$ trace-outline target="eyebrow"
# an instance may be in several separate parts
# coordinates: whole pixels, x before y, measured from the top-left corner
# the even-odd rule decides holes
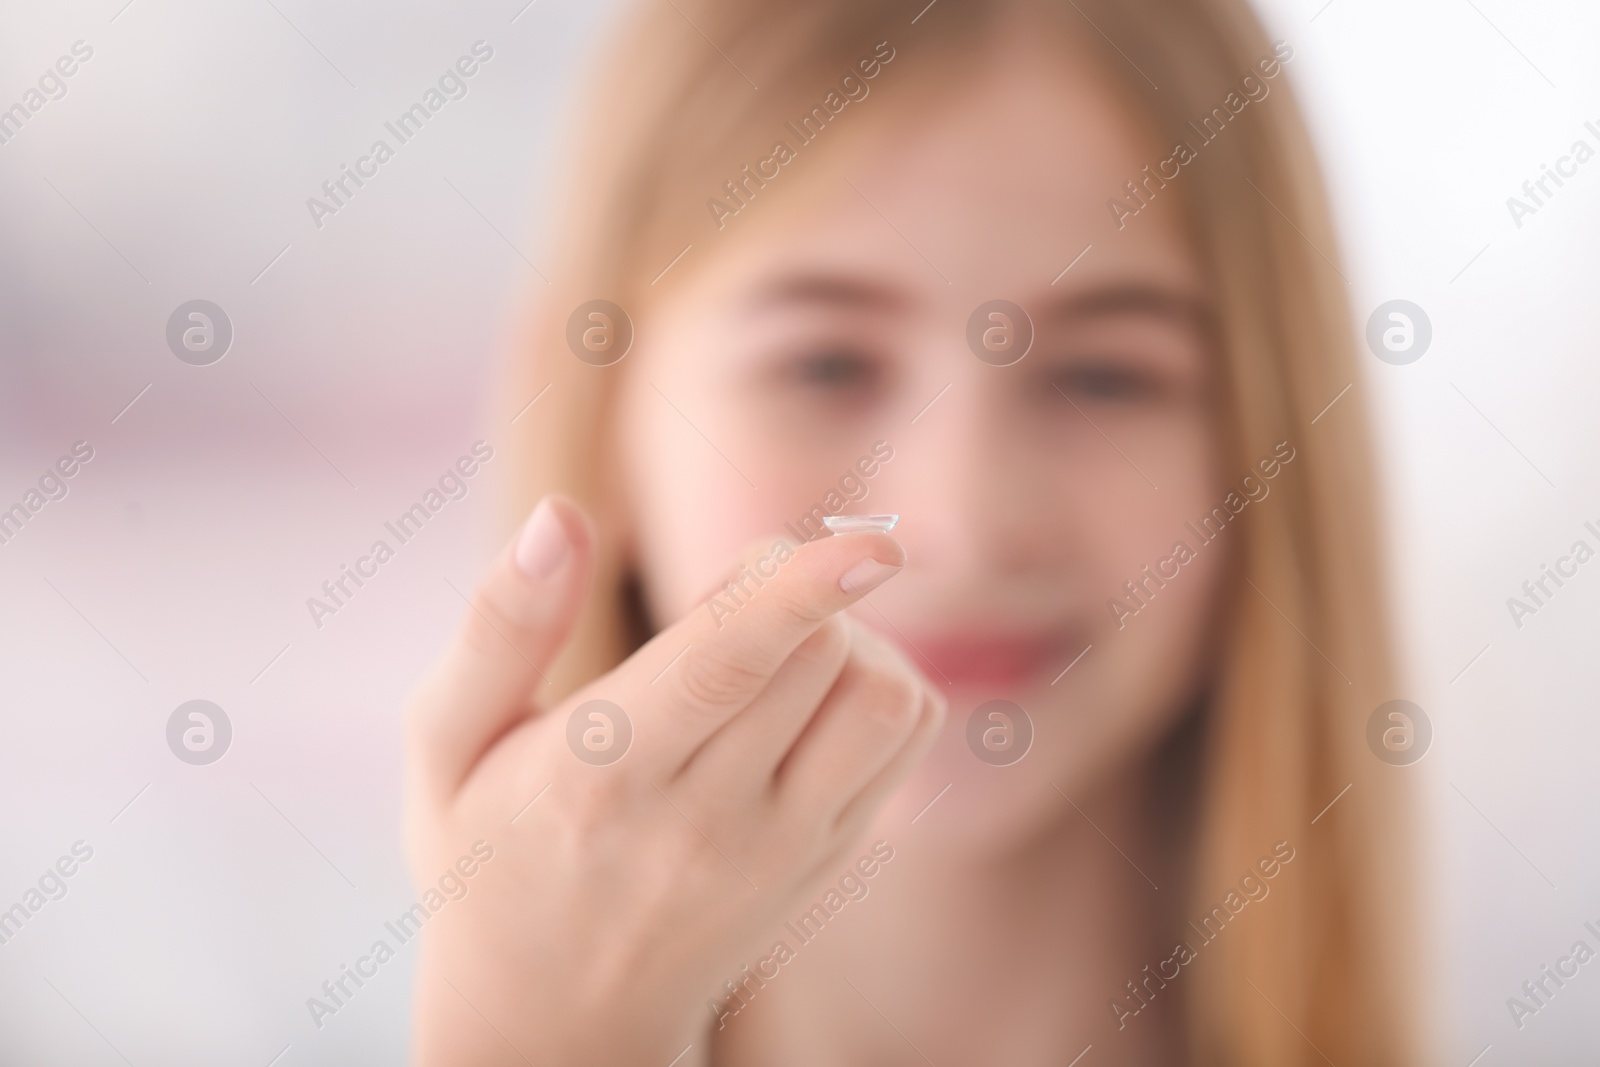
[[[1108,284],[1078,293],[1069,294],[1043,304],[1030,301],[1040,322],[1056,325],[1122,315],[1148,315],[1203,331],[1210,329],[1214,316],[1207,303],[1200,298],[1169,287],[1144,282],[1129,281]],[[913,299],[900,289],[862,277],[823,271],[811,271],[781,276],[760,286],[745,302],[746,312],[756,312],[783,305],[810,305],[870,311],[902,311],[914,305]]]
[[[815,305],[873,311],[900,311],[909,308],[914,301],[900,289],[861,277],[816,271],[782,276],[761,286],[747,299],[745,310],[752,312],[778,305]]]
[[[1040,320],[1056,323],[1069,323],[1087,319],[1133,314],[1164,318],[1179,324],[1204,331],[1209,329],[1213,320],[1213,314],[1208,304],[1200,298],[1168,287],[1140,282],[1127,282],[1113,284],[1079,293],[1066,295],[1044,306],[1039,313]]]

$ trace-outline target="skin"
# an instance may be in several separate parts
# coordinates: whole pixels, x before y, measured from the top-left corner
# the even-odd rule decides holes
[[[571,503],[555,503],[571,552],[551,579],[530,580],[507,547],[458,639],[413,700],[409,840],[418,880],[431,881],[480,837],[499,849],[468,897],[430,920],[417,993],[418,1062],[668,1062],[689,1044],[683,1063],[919,1063],[1068,1062],[1093,1041],[1099,1063],[1182,1062],[1172,1011],[1116,1029],[1105,1006],[1142,967],[1169,954],[1178,918],[1164,883],[1150,755],[1200,690],[1227,554],[1208,545],[1122,627],[1106,604],[1172,548],[1223,497],[1203,284],[1171,194],[1116,232],[1104,202],[1159,152],[1089,62],[1064,63],[1020,35],[951,92],[895,97],[782,188],[775,182],[641,318],[616,417],[631,515],[628,536],[659,637],[561,706],[528,716],[526,699],[584,597],[592,535]],[[894,449],[844,511],[900,513],[895,532],[832,536],[802,546],[732,612],[705,603],[738,557],[754,563],[882,440]],[[606,769],[579,764],[564,747],[569,711],[597,694],[628,709],[636,734],[628,756]],[[1004,369],[981,362],[966,345],[967,317],[998,293],[1028,309],[1038,334],[1026,358]],[[1035,731],[1030,750],[1009,767],[983,763],[967,744],[967,715],[994,698],[1023,707]],[[817,903],[880,840],[894,852],[814,942],[800,942],[783,926]],[[737,1013],[716,1017],[706,1004],[781,939],[800,949]],[[867,556],[903,567],[863,603],[836,579]],[[548,782],[550,795],[509,821]]]

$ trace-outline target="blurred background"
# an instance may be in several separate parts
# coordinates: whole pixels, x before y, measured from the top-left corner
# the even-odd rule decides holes
[[[41,885],[65,887],[0,942],[0,1064],[291,1065],[404,1062],[413,944],[318,1026],[305,1005],[415,900],[399,848],[399,707],[410,682],[452,629],[490,545],[485,534],[495,460],[332,614],[315,621],[306,606],[479,440],[493,447],[503,431],[488,413],[493,367],[546,282],[540,272],[564,137],[584,71],[617,4],[531,0],[419,3],[145,0],[32,4],[0,2],[0,510],[55,494],[0,546],[0,911]],[[1590,1064],[1600,1055],[1600,964],[1585,968],[1519,1028],[1505,1002],[1600,922],[1600,655],[1600,562],[1585,566],[1519,626],[1505,603],[1581,538],[1600,546],[1600,382],[1600,158],[1581,164],[1533,213],[1514,218],[1506,203],[1582,140],[1600,152],[1600,8],[1574,0],[1257,0],[1273,34],[1296,48],[1286,73],[1308,107],[1335,199],[1356,326],[1387,300],[1411,300],[1432,323],[1428,350],[1403,366],[1370,359],[1354,389],[1375,409],[1409,688],[1433,724],[1432,748],[1409,772],[1423,782],[1432,1018],[1440,1064]],[[477,68],[452,98],[333,212],[315,219],[306,202],[323,191],[464,55]],[[223,308],[233,334],[223,357],[203,367],[174,358],[168,319],[194,299]],[[212,701],[232,731],[214,765],[175,759],[168,721],[189,700]],[[47,474],[78,445],[64,495]]]

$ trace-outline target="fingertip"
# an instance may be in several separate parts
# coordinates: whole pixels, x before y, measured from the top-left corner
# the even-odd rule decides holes
[[[907,554],[903,545],[887,531],[877,530],[834,533],[829,540],[842,542],[847,545],[854,545],[864,554],[881,563],[895,567],[903,567],[907,560]]]
[[[549,580],[569,564],[575,555],[593,543],[594,534],[592,522],[580,506],[563,494],[551,493],[541,499],[523,525],[516,539],[513,556],[518,569],[527,577],[540,581]]]
[[[544,580],[550,577],[572,556],[572,542],[565,526],[552,504],[551,498],[547,497],[540,501],[524,524],[518,536],[514,552],[514,560],[523,574],[536,580]]]
[[[900,572],[900,566],[887,564],[869,557],[854,564],[839,578],[840,591],[856,596],[864,596]]]
[[[908,557],[903,546],[885,531],[871,530],[835,534],[824,542],[834,556],[838,587],[844,593],[853,597],[862,597],[901,571]]]

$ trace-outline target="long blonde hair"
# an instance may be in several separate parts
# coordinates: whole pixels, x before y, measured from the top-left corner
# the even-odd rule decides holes
[[[1214,286],[1228,470],[1244,470],[1288,440],[1297,458],[1273,490],[1278,505],[1259,509],[1239,528],[1234,585],[1220,610],[1225,636],[1205,712],[1189,917],[1200,918],[1279,840],[1295,848],[1295,859],[1274,882],[1273,898],[1206,950],[1184,992],[1193,1062],[1241,1067],[1417,1063],[1405,774],[1367,751],[1366,719],[1394,690],[1374,503],[1376,495],[1348,308],[1329,211],[1306,128],[1286,78],[1278,76],[1266,99],[1232,122],[1182,175],[1191,242]],[[564,491],[587,508],[601,530],[597,593],[541,698],[555,699],[624,659],[644,636],[633,585],[629,522],[609,420],[619,366],[596,367],[577,360],[567,347],[567,317],[582,303],[604,297],[640,316],[650,308],[653,278],[682,252],[681,274],[717,235],[706,203],[741,166],[766,154],[784,121],[804,113],[880,40],[893,43],[897,77],[948,80],[948,71],[981,49],[986,35],[1019,13],[1103,56],[1103,68],[1166,143],[1195,140],[1186,123],[1202,123],[1275,48],[1243,0],[1079,0],[1069,5],[1021,0],[945,0],[937,5],[811,0],[769,6],[737,0],[649,1],[628,16],[603,57],[578,136],[549,286],[529,346],[510,363],[500,426],[548,385],[548,395],[510,426],[511,515],[522,516],[542,493]]]

